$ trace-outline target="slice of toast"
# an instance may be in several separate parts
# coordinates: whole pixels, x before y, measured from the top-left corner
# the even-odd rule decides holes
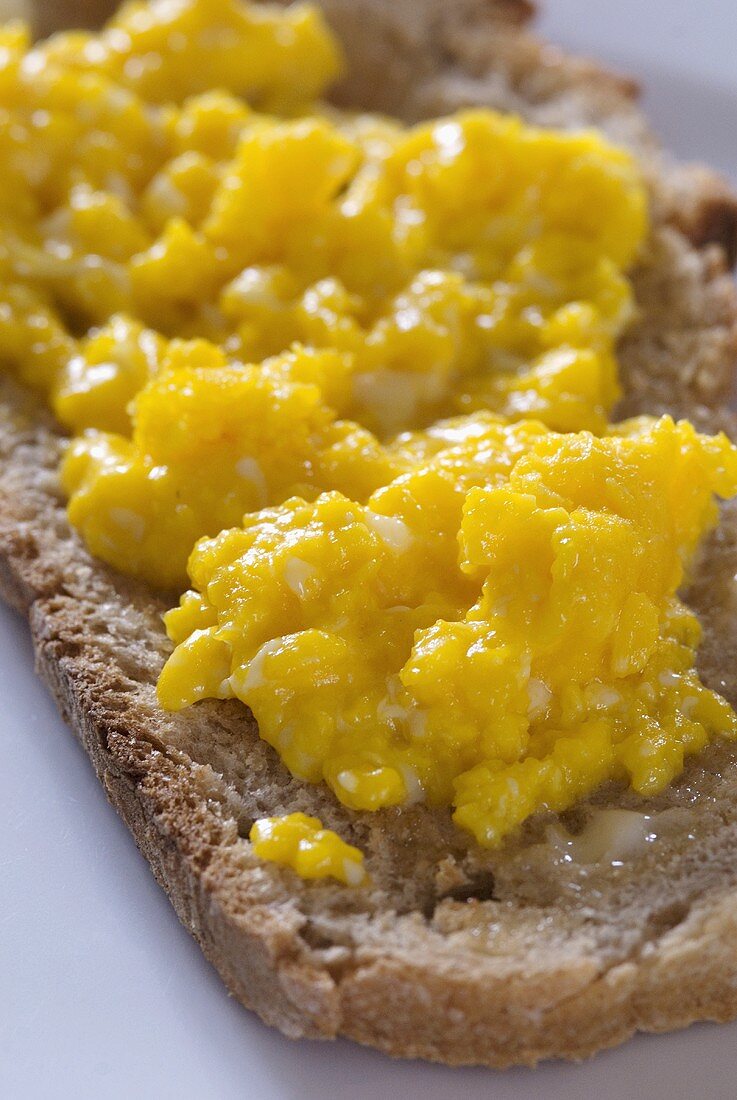
[[[618,864],[563,860],[545,818],[538,817],[499,852],[481,851],[451,824],[449,813],[416,806],[361,815],[345,809],[324,789],[291,778],[238,703],[204,702],[176,716],[157,707],[154,682],[169,647],[159,618],[164,605],[148,590],[91,559],[67,524],[56,474],[62,434],[36,402],[6,379],[0,383],[0,586],[4,597],[29,615],[39,669],[179,914],[238,999],[290,1036],[332,1037],[340,1033],[398,1055],[501,1066],[553,1057],[581,1058],[641,1030],[660,1030],[737,1016],[737,864],[737,754],[731,745],[717,744],[689,762],[679,782],[648,802],[610,785],[592,801],[599,807],[635,808],[652,816],[656,840]],[[518,112],[538,123],[560,126],[595,125],[638,151],[652,191],[653,231],[633,280],[640,314],[619,348],[625,393],[621,413],[670,411],[709,431],[725,428],[737,437],[728,402],[737,352],[737,293],[725,265],[737,238],[737,205],[724,185],[706,170],[677,167],[661,153],[637,110],[635,85],[538,43],[523,27],[531,9],[521,0],[326,0],[324,5],[348,52],[352,75],[337,93],[343,103],[391,111],[411,119],[476,102]],[[247,838],[253,818],[298,810],[313,814],[365,851],[374,887],[358,892],[324,881],[306,883],[284,868],[256,861]],[[705,627],[700,670],[708,683],[737,703],[737,508],[726,506],[721,525],[702,555],[689,596]],[[566,819],[571,832],[584,824],[593,806],[585,803]]]

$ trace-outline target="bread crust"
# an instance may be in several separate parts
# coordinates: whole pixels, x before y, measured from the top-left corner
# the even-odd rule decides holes
[[[67,525],[55,474],[63,436],[34,400],[5,379],[0,384],[0,593],[29,616],[38,669],[178,914],[239,1000],[290,1037],[332,1038],[340,1033],[394,1055],[502,1067],[551,1057],[581,1059],[640,1030],[656,1031],[737,1016],[737,872],[730,857],[737,834],[737,761],[730,746],[717,745],[689,764],[681,781],[647,806],[680,822],[656,852],[623,869],[582,868],[574,873],[551,863],[536,822],[503,855],[479,852],[450,826],[446,815],[418,808],[352,816],[319,788],[305,787],[288,775],[238,704],[204,703],[179,716],[159,712],[153,687],[168,646],[160,623],[161,600],[91,559]],[[706,430],[734,426],[725,407],[737,355],[737,298],[723,258],[734,247],[737,206],[725,186],[708,171],[674,167],[659,151],[636,109],[634,84],[537,43],[524,28],[531,6],[517,0],[466,0],[453,6],[433,0],[326,0],[326,11],[346,43],[357,43],[356,74],[339,92],[344,102],[394,108],[409,118],[470,103],[488,103],[552,125],[595,124],[636,149],[650,181],[655,228],[633,280],[642,316],[620,346],[626,396],[621,410],[687,414]],[[255,861],[246,838],[252,817],[289,808],[316,813],[367,850],[374,886],[354,891],[324,883],[305,883],[285,869]],[[733,578],[737,570],[737,511],[729,508],[697,571],[691,596],[706,628],[701,670],[708,681],[736,702],[737,632]],[[596,797],[601,804],[637,807],[636,796],[612,788]],[[386,82],[368,79],[378,53]]]

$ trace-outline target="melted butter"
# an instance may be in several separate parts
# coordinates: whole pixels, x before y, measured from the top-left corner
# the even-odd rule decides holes
[[[677,808],[651,814],[618,808],[593,809],[581,832],[570,834],[559,821],[547,827],[546,842],[564,862],[580,865],[610,865],[617,868],[644,855],[655,842],[678,829],[683,819],[683,813]],[[690,841],[696,839],[692,833],[683,834],[685,840]]]
[[[547,835],[548,843],[562,852],[564,860],[581,864],[609,863],[620,867],[625,861],[643,854],[658,835],[652,815],[621,809],[594,810],[590,819],[579,834],[571,835],[559,823],[548,828]]]

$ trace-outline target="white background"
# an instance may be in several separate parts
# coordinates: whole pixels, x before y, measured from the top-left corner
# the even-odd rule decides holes
[[[251,1097],[255,1100],[329,1100],[346,1095],[352,1100],[435,1100],[448,1097],[501,1100],[622,1100],[641,1096],[656,1100],[733,1100],[737,1095],[737,1025],[696,1027],[675,1035],[641,1037],[582,1066],[549,1064],[531,1071],[452,1070],[418,1063],[398,1063],[348,1043],[292,1043],[269,1030],[227,996],[219,979],[180,925],[125,828],[108,805],[86,759],[33,675],[31,650],[24,624],[0,607],[0,1096],[11,1100],[46,1098],[204,1098]],[[618,65],[642,79],[648,108],[667,144],[684,157],[704,157],[737,178],[737,0],[548,0],[541,27],[552,40]]]

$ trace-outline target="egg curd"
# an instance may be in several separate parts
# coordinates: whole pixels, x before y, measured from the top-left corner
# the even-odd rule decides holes
[[[737,453],[726,440],[698,436],[688,423],[635,421],[600,439],[587,433],[557,434],[532,421],[511,426],[483,417],[446,427],[448,448],[374,494],[364,507],[338,493],[323,494],[312,504],[299,499],[247,516],[242,527],[198,543],[189,562],[194,588],[165,619],[176,648],[161,676],[158,693],[163,706],[174,710],[206,697],[238,697],[251,708],[261,732],[294,774],[311,782],[326,781],[340,801],[358,811],[415,801],[455,805],[454,820],[492,847],[536,809],[564,810],[608,778],[626,779],[640,794],[656,793],[681,771],[685,754],[700,750],[714,733],[735,735],[737,722],[730,706],[702,685],[693,669],[699,624],[674,595],[698,540],[715,519],[713,496],[737,492]]]
[[[358,849],[347,844],[331,830],[324,829],[319,819],[300,813],[293,813],[284,816],[258,819],[252,827],[249,834],[255,854],[260,858],[280,863],[290,867],[302,877],[308,879],[331,877],[347,885],[358,886],[367,880],[363,854]]]
[[[66,33],[34,47],[20,23],[0,33],[0,361],[44,397],[73,436],[62,469],[71,520],[96,556],[162,590],[189,590],[165,621],[175,647],[159,681],[161,706],[175,710],[207,697],[241,699],[291,772],[311,783],[325,782],[345,806],[368,811],[420,801],[453,808],[454,819],[483,845],[495,847],[536,810],[562,810],[612,778],[644,794],[658,792],[711,737],[736,735],[734,713],[694,672],[700,627],[676,595],[701,539],[717,520],[716,498],[737,494],[737,452],[725,437],[709,438],[667,418],[609,424],[619,391],[615,346],[634,312],[627,274],[647,233],[647,198],[633,158],[595,134],[540,130],[489,110],[474,110],[410,127],[383,117],[340,112],[318,101],[342,67],[340,52],[316,8],[253,6],[233,0],[156,0],[126,4],[101,34]],[[363,882],[361,854],[304,814],[255,825],[254,852],[309,876]]]

